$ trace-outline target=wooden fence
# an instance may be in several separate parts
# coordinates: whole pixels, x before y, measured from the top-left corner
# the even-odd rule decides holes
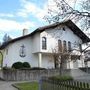
[[[39,90],[90,90],[90,84],[88,83],[81,82],[75,81],[70,80],[72,81],[54,81],[44,77],[44,78],[41,79],[39,83]]]
[[[6,70],[0,71],[1,72],[0,77],[1,78],[7,81],[33,81],[38,80],[43,76],[52,76],[59,75],[59,70],[57,69],[53,69],[39,70],[32,70],[26,69],[24,70]]]

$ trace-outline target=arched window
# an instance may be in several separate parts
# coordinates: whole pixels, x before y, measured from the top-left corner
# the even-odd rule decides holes
[[[47,47],[46,42],[47,42],[46,37],[42,37],[42,49],[45,49],[45,51]]]
[[[62,52],[62,41],[60,40],[58,40],[58,51],[61,52]]]
[[[68,41],[68,52],[71,52],[71,43],[72,42]]]
[[[80,43],[79,46],[80,52],[82,52],[82,45]]]
[[[63,42],[63,52],[67,52],[67,47],[65,39]]]

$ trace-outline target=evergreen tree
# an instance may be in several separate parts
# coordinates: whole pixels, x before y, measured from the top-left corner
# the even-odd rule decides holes
[[[3,38],[3,43],[5,43],[11,40],[11,37],[9,35],[5,34]]]

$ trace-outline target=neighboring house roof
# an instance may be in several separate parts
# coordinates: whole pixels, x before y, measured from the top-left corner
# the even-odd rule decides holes
[[[4,49],[8,44],[9,46],[9,44],[22,39],[26,38],[35,34],[35,33],[45,31],[43,30],[54,28],[60,25],[65,25],[70,28],[73,32],[75,34],[80,38],[81,38],[81,39],[83,42],[84,43],[90,42],[90,38],[85,35],[71,20],[68,20],[63,22],[58,22],[53,24],[42,27],[37,28],[36,30],[31,33],[27,35],[23,36],[13,39],[10,41],[9,41],[1,46],[0,49]]]

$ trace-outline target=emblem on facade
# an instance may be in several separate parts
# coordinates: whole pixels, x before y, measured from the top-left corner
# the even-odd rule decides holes
[[[26,56],[26,52],[25,47],[23,44],[20,48],[19,55],[21,57],[25,57]]]

